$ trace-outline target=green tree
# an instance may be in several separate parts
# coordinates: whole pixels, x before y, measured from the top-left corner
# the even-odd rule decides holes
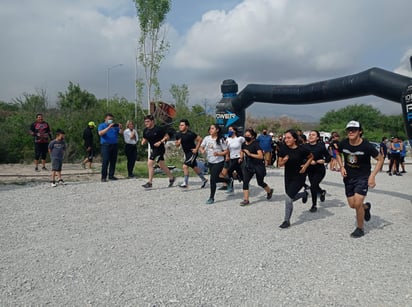
[[[33,113],[45,113],[48,106],[48,99],[46,91],[43,89],[37,89],[35,94],[23,93],[22,96],[14,99],[12,99],[12,102],[19,105],[21,109],[21,110]]]
[[[167,14],[170,10],[171,4],[170,0],[134,0],[137,11],[137,15],[139,20],[140,32],[140,37],[138,41],[138,59],[144,69],[144,75],[148,101],[148,106],[151,100],[155,101],[159,100],[161,96],[161,91],[157,76],[160,69],[160,64],[163,59],[169,47],[169,43],[165,40],[166,34],[164,26]]]
[[[180,85],[180,86],[176,84],[172,84],[170,89],[169,90],[169,91],[173,98],[175,102],[175,105],[177,112],[188,112],[189,110],[188,104],[189,98],[189,90],[187,85],[185,84]]]
[[[59,92],[58,95],[58,104],[61,109],[73,111],[76,110],[84,111],[92,108],[96,106],[97,102],[96,96],[80,88],[79,84],[75,84],[70,81],[69,84],[68,89],[65,93]]]

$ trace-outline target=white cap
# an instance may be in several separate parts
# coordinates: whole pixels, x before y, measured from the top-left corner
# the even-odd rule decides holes
[[[346,129],[351,128],[356,128],[360,129],[361,126],[359,122],[357,121],[351,120],[353,121],[348,122],[346,126]]]

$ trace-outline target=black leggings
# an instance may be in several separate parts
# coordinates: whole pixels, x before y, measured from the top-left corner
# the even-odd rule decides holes
[[[236,171],[238,178],[238,179],[243,180],[243,174],[242,170],[241,163],[239,163],[239,158],[235,158],[230,160],[230,165],[228,171],[228,176],[231,178],[233,178],[233,171]]]
[[[318,164],[314,165],[310,165],[308,169],[307,174],[310,184],[312,203],[313,206],[316,206],[317,202],[317,195],[323,191],[320,187],[320,183],[323,179],[325,177],[326,171],[325,166],[322,164]]]
[[[263,188],[264,188],[268,185],[264,182],[264,178],[266,174],[265,166],[262,163],[262,166],[259,166],[254,168],[254,172],[250,172],[246,170],[246,167],[243,171],[243,190],[249,190],[249,184],[254,174],[255,176],[256,174],[256,179],[259,186]]]
[[[210,175],[210,198],[214,199],[216,188],[217,182],[224,182],[228,184],[230,180],[231,179],[225,178],[218,177],[224,166],[224,161],[221,162],[217,163],[208,163]]]
[[[395,163],[395,168],[396,172],[399,172],[399,168],[401,156],[400,153],[391,153],[390,163],[389,168],[389,172],[392,172],[392,169]]]

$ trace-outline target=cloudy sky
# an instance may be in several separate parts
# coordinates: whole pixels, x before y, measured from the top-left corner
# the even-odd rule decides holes
[[[159,75],[165,101],[172,102],[169,92],[170,84],[188,84],[190,92],[190,104],[202,104],[206,101],[212,111],[221,97],[220,86],[224,79],[233,79],[238,83],[240,92],[248,83],[256,83],[280,85],[295,84],[305,84],[354,74],[373,67],[378,67],[412,77],[409,58],[412,54],[412,2],[408,0],[335,0],[172,0],[172,9],[167,18],[167,37],[171,47],[162,65]],[[135,6],[133,0],[1,0],[0,8],[0,100],[8,102],[24,93],[35,93],[38,89],[46,90],[52,104],[56,101],[58,92],[65,92],[70,80],[100,98],[105,98],[107,94],[107,71],[110,66],[110,96],[124,97],[133,102],[135,97],[135,54],[139,32]],[[348,104],[361,103],[372,104],[386,114],[401,114],[401,105],[372,96],[349,100],[314,105],[294,106],[256,103],[247,110],[250,115],[277,117],[284,115],[315,122],[329,110],[342,108]]]

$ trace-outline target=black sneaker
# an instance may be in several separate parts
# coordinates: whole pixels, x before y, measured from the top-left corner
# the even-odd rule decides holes
[[[172,179],[169,179],[169,183],[168,187],[172,187],[176,179],[175,177],[172,177]]]
[[[39,172],[39,168],[37,167],[35,167],[35,171],[38,172]]]
[[[323,202],[325,201],[326,191],[327,190],[322,190],[321,194],[320,195],[320,201]]]
[[[404,171],[399,172],[402,173],[407,173],[407,172],[403,170]]]
[[[390,175],[388,176],[392,176],[392,172],[387,173]]]
[[[309,211],[313,213],[317,211],[317,207],[316,206],[312,206]]]
[[[244,201],[240,202],[240,206],[245,206],[250,205],[250,204],[249,200],[242,200]]]
[[[364,219],[365,221],[369,221],[371,218],[370,210],[371,208],[371,203],[367,202],[364,204],[368,207],[364,209],[365,213],[364,214]]]
[[[273,192],[275,190],[272,189],[271,188],[269,193],[267,193],[267,200],[270,200],[272,198]]]
[[[42,167],[43,172],[44,171],[48,171],[49,170],[45,167]]]
[[[398,176],[402,176],[402,174],[398,172],[396,172],[395,175]]]
[[[302,196],[302,201],[304,204],[307,203],[308,197],[308,193],[305,189],[304,194],[303,198]]]
[[[59,179],[58,182],[59,185],[65,185],[66,184],[63,179]]]
[[[207,179],[206,179],[202,181],[201,189],[205,188],[206,185],[208,181]]]
[[[102,178],[101,181],[102,182],[107,182],[107,179],[106,178]]]
[[[362,229],[358,228],[356,228],[355,231],[352,232],[350,236],[354,238],[359,238],[363,236],[364,236],[364,231]]]
[[[112,181],[118,180],[118,178],[114,176],[110,177],[109,176],[109,180],[114,180]]]
[[[279,227],[283,229],[290,227],[290,222],[286,221],[284,221]]]
[[[150,182],[145,183],[147,184],[142,185],[142,187],[147,188],[152,188],[152,183]]]

